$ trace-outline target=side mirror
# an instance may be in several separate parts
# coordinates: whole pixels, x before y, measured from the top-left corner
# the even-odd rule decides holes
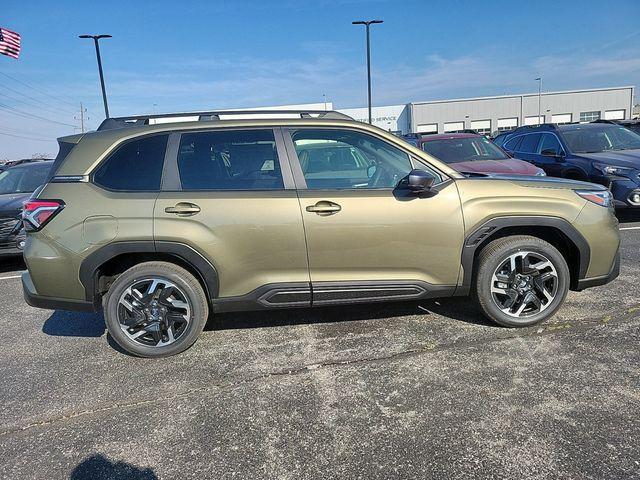
[[[431,174],[424,170],[418,169],[414,169],[409,173],[408,180],[408,187],[412,192],[417,193],[422,193],[428,191],[434,185],[435,179]]]

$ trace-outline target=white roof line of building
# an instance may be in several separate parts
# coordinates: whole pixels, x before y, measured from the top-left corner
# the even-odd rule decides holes
[[[408,103],[411,105],[436,104],[440,103],[461,102],[483,100],[511,98],[525,97],[532,96],[537,97],[539,93],[535,92],[532,93],[504,95],[480,97],[464,98],[440,100],[413,102]],[[604,91],[628,89],[634,90],[635,86],[620,86],[618,87],[611,87],[587,89],[573,90],[542,92],[541,95],[543,96],[561,94],[582,93]]]

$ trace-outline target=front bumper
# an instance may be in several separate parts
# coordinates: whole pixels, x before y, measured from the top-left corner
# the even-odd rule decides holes
[[[614,179],[609,179],[608,185],[606,185],[612,193],[614,200],[614,206],[617,208],[640,208],[640,203],[633,200],[634,195],[640,195],[640,184],[628,178],[622,177],[617,177]]]
[[[614,263],[609,273],[605,275],[596,277],[582,279],[578,281],[578,284],[576,290],[579,291],[589,288],[604,285],[611,282],[619,276],[620,270],[620,253],[619,250],[616,254]]]
[[[54,310],[66,310],[92,312],[97,311],[97,306],[90,302],[86,301],[73,300],[42,296],[38,294],[31,278],[29,272],[24,272],[21,277],[24,297],[27,304],[33,307]]]

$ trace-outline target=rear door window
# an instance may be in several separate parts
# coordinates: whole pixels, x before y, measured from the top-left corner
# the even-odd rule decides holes
[[[524,135],[523,136],[522,142],[518,145],[517,152],[526,153],[536,153],[541,134],[537,133],[532,134]]]
[[[107,160],[100,165],[94,174],[93,180],[97,184],[110,190],[127,191],[156,191],[160,189],[165,152],[168,136],[167,134],[144,137],[130,141],[117,148],[115,152],[110,155]]]
[[[284,188],[283,179],[273,130],[243,130],[187,133],[182,135],[177,160],[182,190],[271,190]]]
[[[522,142],[523,138],[523,136],[518,136],[516,137],[508,140],[504,145],[505,150],[511,151],[512,152],[517,151],[518,148]]]

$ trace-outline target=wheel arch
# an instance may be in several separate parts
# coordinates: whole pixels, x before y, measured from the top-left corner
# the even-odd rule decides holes
[[[175,242],[134,241],[130,242],[114,242],[99,248],[82,261],[79,273],[80,280],[84,287],[86,300],[93,303],[97,307],[101,297],[115,277],[132,266],[148,261],[167,261],[183,267],[192,274],[201,284],[209,300],[217,297],[219,292],[218,274],[214,266],[198,251],[187,245]]]
[[[484,223],[466,237],[462,254],[463,277],[460,293],[468,292],[472,284],[477,268],[477,261],[480,251],[490,242],[496,239],[516,235],[529,235],[539,238],[548,242],[558,249],[567,262],[571,275],[570,288],[575,291],[578,287],[578,282],[585,278],[590,259],[590,248],[585,238],[567,221],[561,218],[540,216],[528,217],[518,217],[509,216],[494,218]]]

